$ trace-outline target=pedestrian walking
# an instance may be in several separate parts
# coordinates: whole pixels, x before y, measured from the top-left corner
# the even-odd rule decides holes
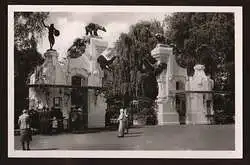
[[[28,110],[24,109],[23,112],[23,114],[19,116],[18,125],[19,125],[21,138],[22,148],[24,150],[30,150],[30,149],[29,145],[31,140],[32,140],[32,136],[30,128],[30,117],[28,113]],[[27,145],[27,147],[25,147],[25,142]]]
[[[121,108],[120,110],[120,114],[118,118],[119,124],[118,133],[118,137],[124,137],[124,132],[125,124],[125,120],[124,109]]]

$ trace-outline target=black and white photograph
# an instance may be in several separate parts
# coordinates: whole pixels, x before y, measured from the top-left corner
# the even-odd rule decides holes
[[[28,6],[8,5],[8,157],[64,157],[87,158],[220,158],[242,158],[242,119],[242,7],[167,6]]]

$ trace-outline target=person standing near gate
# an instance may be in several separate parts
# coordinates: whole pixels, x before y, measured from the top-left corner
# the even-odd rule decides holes
[[[28,113],[28,110],[24,109],[23,112],[23,114],[19,116],[18,125],[19,125],[21,138],[22,148],[24,150],[30,150],[30,149],[29,145],[31,140],[32,140],[32,137],[30,127],[30,117]],[[25,143],[27,144],[27,148],[25,147]]]
[[[119,121],[118,136],[119,137],[124,137],[124,133],[125,123],[125,119],[124,110],[122,107],[120,110],[120,114],[117,120]]]

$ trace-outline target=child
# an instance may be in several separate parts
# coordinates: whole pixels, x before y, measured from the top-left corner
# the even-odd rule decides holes
[[[58,126],[58,122],[56,117],[53,117],[52,122],[52,134],[55,133],[57,133]]]

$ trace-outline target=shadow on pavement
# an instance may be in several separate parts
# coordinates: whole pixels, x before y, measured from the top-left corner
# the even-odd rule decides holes
[[[127,134],[123,137],[125,138],[134,137],[140,137],[142,135],[132,135]]]
[[[144,132],[130,132],[127,134],[142,134]]]
[[[116,131],[119,129],[116,127],[108,127],[104,128],[93,128],[82,130],[76,131],[71,133],[76,134],[80,134],[93,133],[108,132]],[[141,126],[134,126],[128,129],[142,128]],[[143,132],[132,132],[134,133],[129,133],[132,134],[138,134]]]

